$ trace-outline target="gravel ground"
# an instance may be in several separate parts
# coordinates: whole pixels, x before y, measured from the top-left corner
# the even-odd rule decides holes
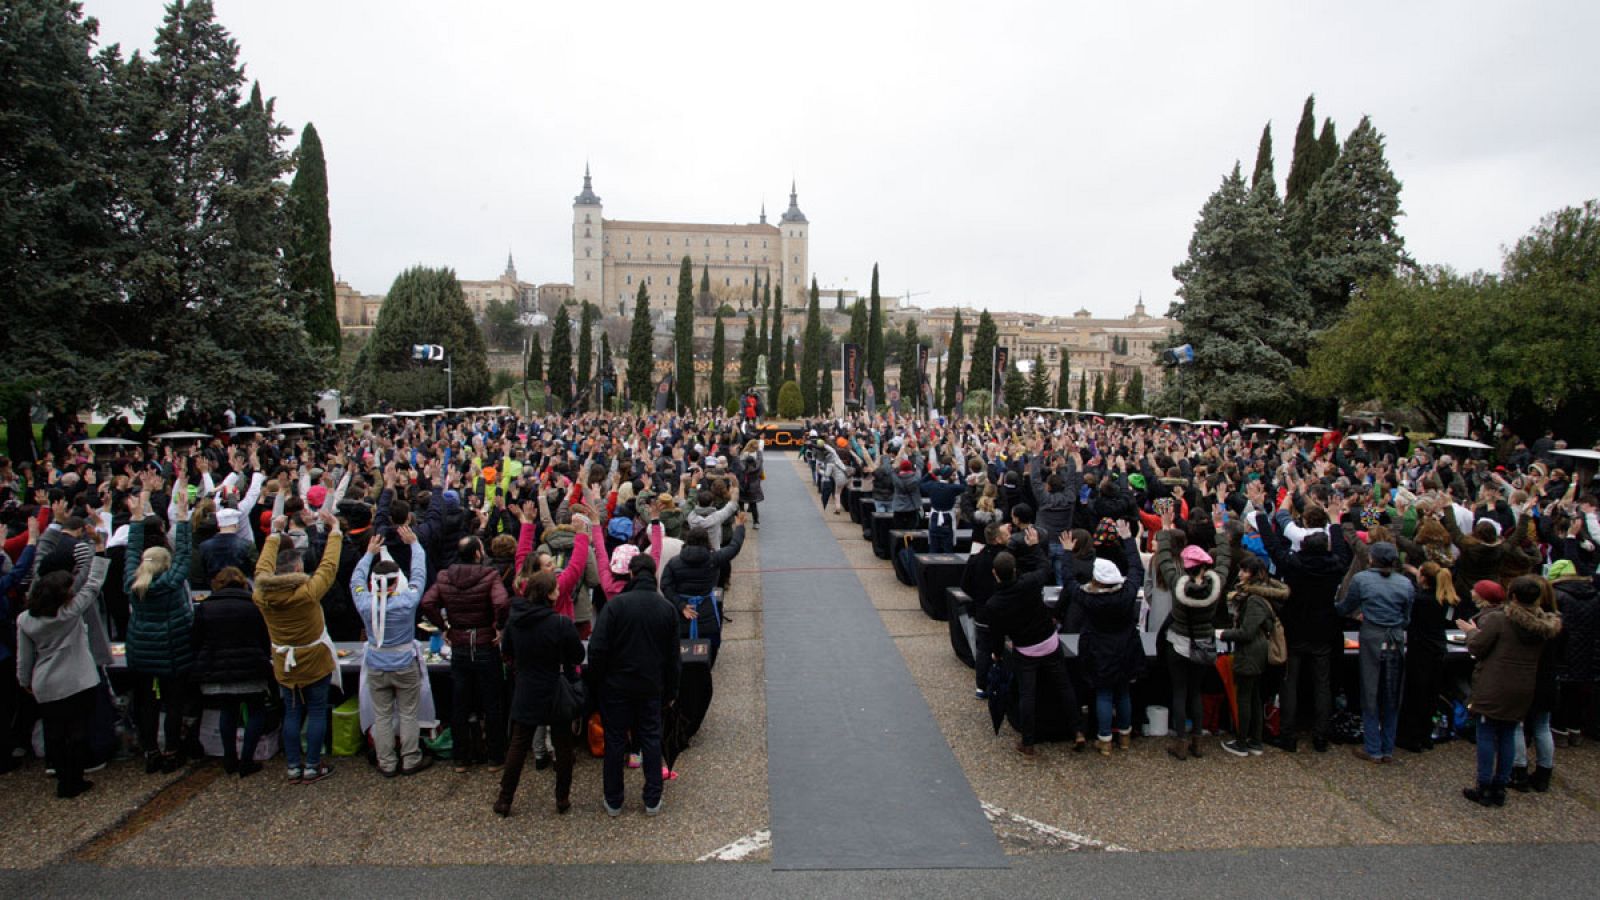
[[[1265,756],[1242,760],[1220,751],[1218,738],[1207,738],[1207,758],[1180,763],[1165,754],[1165,740],[1135,738],[1132,750],[1106,759],[1093,752],[1074,754],[1063,744],[1041,745],[1039,757],[1030,761],[1011,750],[1017,736],[1007,725],[995,736],[984,703],[973,698],[973,673],[951,652],[946,624],[927,618],[920,610],[915,589],[900,584],[887,561],[877,559],[847,515],[825,515],[883,619],[980,800],[1051,828],[1136,851],[1391,844],[1559,842],[1591,841],[1600,831],[1600,751],[1592,741],[1578,749],[1558,749],[1556,782],[1548,794],[1513,794],[1503,810],[1487,810],[1465,802],[1459,790],[1473,782],[1475,747],[1457,741],[1418,757],[1401,751],[1401,765],[1378,767],[1355,760],[1343,746],[1315,755],[1306,741],[1297,755],[1269,748]],[[1049,852],[1060,848],[1038,833],[999,824],[996,829],[1008,854]]]
[[[6,853],[6,865],[35,866],[85,855],[104,865],[168,866],[421,864],[639,863],[691,861],[767,826],[766,747],[759,563],[759,532],[752,530],[736,563],[729,622],[715,675],[715,699],[694,745],[678,761],[679,780],[668,784],[663,816],[646,818],[639,799],[642,776],[629,771],[627,804],[621,818],[608,819],[601,804],[601,764],[580,748],[570,814],[557,816],[553,800],[553,772],[526,769],[511,818],[502,820],[490,812],[500,777],[480,768],[459,776],[443,763],[414,778],[384,780],[361,759],[335,759],[336,777],[313,786],[288,786],[281,781],[281,758],[250,779],[219,777],[214,763],[190,771],[197,793],[136,828],[115,827],[162,786],[181,776],[147,777],[131,763],[116,764],[94,777],[98,787],[85,799],[57,803],[38,767],[1,779],[0,820],[11,824],[13,852]]]

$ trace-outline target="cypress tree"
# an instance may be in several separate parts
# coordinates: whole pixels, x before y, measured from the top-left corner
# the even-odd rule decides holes
[[[331,259],[331,224],[329,219],[327,174],[322,145],[314,125],[308,122],[302,134],[298,155],[298,166],[286,199],[289,233],[288,245],[285,249],[285,264],[290,290],[304,295],[304,319],[307,333],[314,345],[329,348],[337,355],[341,340],[334,293],[335,279]]]
[[[880,397],[884,395],[884,375],[886,352],[883,314],[880,297],[878,267],[875,263],[873,268],[869,306],[869,318],[866,353],[869,374]]]
[[[1121,396],[1116,368],[1111,368],[1107,373],[1104,388],[1104,397],[1105,407],[1096,407],[1100,412],[1121,412],[1120,406]]]
[[[653,396],[653,376],[655,364],[649,294],[646,285],[641,281],[637,292],[630,333],[627,367],[627,380],[631,403],[651,403]]]
[[[563,304],[558,310],[552,326],[552,337],[547,369],[547,380],[550,384],[550,393],[559,400],[562,407],[568,406],[572,399],[571,377],[573,372],[572,363],[571,324],[567,306]]]
[[[725,327],[720,307],[715,314],[713,337],[712,366],[710,377],[710,398],[712,407],[721,410],[726,403],[726,368]]]
[[[921,407],[920,373],[918,367],[918,336],[915,321],[908,318],[905,324],[902,345],[899,379],[902,402],[902,409],[909,410]]]
[[[695,400],[695,375],[693,365],[693,344],[694,300],[691,258],[685,254],[680,263],[677,304],[675,312],[674,329],[676,348],[674,371],[676,382],[678,407],[683,408],[692,408]]]
[[[967,383],[968,394],[981,390],[990,391],[997,386],[994,382],[994,351],[997,344],[997,327],[985,308],[981,313],[973,343]]]
[[[1089,402],[1088,388],[1089,380],[1087,371],[1080,373],[1078,396],[1076,407],[1079,411],[1090,409]]]
[[[820,407],[818,401],[820,368],[824,361],[821,344],[822,332],[819,291],[817,281],[813,276],[809,295],[804,333],[804,345],[799,370],[799,380],[802,396],[804,415],[816,415]]]
[[[787,383],[796,381],[796,364],[795,339],[791,336],[786,339],[783,360],[782,381]]]
[[[1143,413],[1145,404],[1144,397],[1144,382],[1141,368],[1135,368],[1130,376],[1125,389],[1124,410],[1130,413]]]
[[[1306,98],[1296,132],[1291,163],[1285,186],[1285,203],[1291,206],[1298,204],[1309,190],[1321,168],[1314,110],[1314,94]]]
[[[1003,386],[1003,401],[1008,414],[1014,415],[1021,412],[1028,404],[1028,384],[1014,360],[1009,360]]]
[[[1044,407],[1050,405],[1050,388],[1047,370],[1041,353],[1036,353],[1029,379],[1028,405],[1039,407]]]
[[[1275,182],[1273,178],[1274,165],[1271,126],[1270,121],[1263,129],[1258,146],[1257,154],[1251,182],[1252,188],[1259,184],[1263,177],[1272,182],[1275,190]]]
[[[576,362],[576,379],[579,390],[584,392],[585,399],[589,396],[587,389],[593,374],[593,338],[592,334],[595,309],[588,301],[583,301],[580,310],[580,320]]]
[[[531,345],[529,350],[526,368],[526,377],[528,381],[533,383],[542,382],[544,378],[544,354],[541,334],[534,332]]]
[[[865,351],[868,329],[868,322],[866,305],[864,299],[858,298],[852,309],[850,325],[847,334],[847,342],[858,345]]]
[[[1296,235],[1302,239],[1306,257],[1301,273],[1301,282],[1310,292],[1312,329],[1323,329],[1337,321],[1360,284],[1394,274],[1397,268],[1409,261],[1395,223],[1401,212],[1400,184],[1385,158],[1383,137],[1365,116],[1348,137],[1333,166],[1322,174],[1297,212]]]
[[[837,293],[836,307],[835,311],[841,313],[845,312],[845,305],[844,290],[840,288]]]
[[[766,356],[767,360],[769,381],[774,375],[772,368],[776,366],[781,366],[781,358],[774,358],[771,353],[770,338],[770,333],[768,329],[768,309],[771,298],[770,278],[762,290],[760,325],[756,340],[757,348],[757,356]]]
[[[821,384],[819,395],[819,413],[828,414],[833,410],[832,404],[834,393],[833,369],[832,362],[833,354],[829,352],[830,348],[824,346],[823,349],[825,362],[822,369]]]
[[[608,401],[617,388],[613,380],[609,388],[603,386],[612,367],[612,354],[608,334],[601,330],[600,349],[596,367],[596,377],[602,381],[601,404],[602,409],[610,407]]]
[[[1340,153],[1340,146],[1333,121],[1329,118],[1324,120],[1324,124],[1318,140],[1318,162],[1317,177],[1334,166]],[[1307,191],[1316,184],[1313,178],[1312,185],[1307,187]],[[1363,117],[1363,121],[1367,121],[1367,117]]]
[[[759,270],[754,270],[754,275],[752,281],[752,289],[750,310],[753,311],[760,305],[761,282]]]
[[[760,354],[759,335],[753,313],[747,312],[743,337],[741,345],[739,379],[738,387],[741,395],[755,383],[758,358]]]
[[[942,407],[956,413],[956,395],[961,383],[961,374],[964,352],[964,329],[959,307],[955,312],[948,350],[948,360],[944,374],[944,383],[942,387]]]
[[[1105,402],[1106,398],[1103,384],[1101,374],[1097,372],[1094,377],[1093,393],[1092,397],[1093,411],[1104,413],[1110,411],[1105,408]]]
[[[778,366],[784,359],[785,341],[783,330],[783,291],[780,284],[773,291],[773,308],[771,337],[769,345],[769,366],[774,367]]]
[[[1060,365],[1055,396],[1055,406],[1059,408],[1071,408],[1070,381],[1070,358],[1068,348],[1063,345],[1060,351]]]

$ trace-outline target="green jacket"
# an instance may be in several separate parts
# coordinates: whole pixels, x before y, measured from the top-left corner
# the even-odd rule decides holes
[[[177,523],[170,567],[152,581],[142,595],[133,590],[145,542],[145,526],[142,521],[130,525],[127,545],[124,584],[131,605],[126,641],[127,664],[130,671],[159,676],[171,676],[186,673],[193,661],[191,631],[193,612],[187,581],[191,551],[191,530],[187,520]]]
[[[1233,671],[1235,675],[1254,676],[1261,675],[1267,667],[1268,646],[1275,620],[1274,611],[1268,603],[1281,604],[1289,598],[1290,590],[1283,584],[1270,578],[1263,582],[1238,585],[1230,594],[1228,604],[1232,617],[1232,627],[1223,630],[1222,639],[1232,643]]]

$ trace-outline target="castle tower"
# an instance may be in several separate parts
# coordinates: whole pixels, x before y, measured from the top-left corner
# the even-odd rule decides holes
[[[589,168],[586,163],[582,192],[574,199],[573,244],[574,261],[573,278],[574,299],[580,302],[585,301],[600,305],[603,299],[604,245],[602,229],[602,199],[593,192]]]
[[[804,308],[807,302],[809,284],[808,229],[808,220],[798,206],[795,185],[792,181],[789,207],[780,218],[781,239],[780,243],[782,255],[780,268],[785,304],[789,308]]]

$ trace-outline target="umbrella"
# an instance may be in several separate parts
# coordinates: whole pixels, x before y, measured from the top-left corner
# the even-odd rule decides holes
[[[1126,420],[1131,422],[1149,420],[1155,417],[1147,414],[1134,414],[1126,416]]]
[[[1097,411],[1089,410],[1079,410],[1076,415],[1092,417],[1100,417],[1103,415]]]
[[[714,692],[711,668],[704,664],[690,664],[682,666],[678,695],[674,702],[663,711],[662,749],[664,762],[669,769],[674,768],[676,759],[689,746],[707,714]]]
[[[427,415],[429,413],[418,411],[406,411],[397,413],[395,415],[401,418],[421,418]]]
[[[305,430],[313,428],[313,426],[305,423],[290,422],[277,424],[274,428],[279,431],[296,430]]]
[[[1568,449],[1564,450],[1557,450],[1551,451],[1556,455],[1566,456],[1566,457],[1591,461],[1600,461],[1600,451],[1585,449]]]
[[[1358,435],[1357,439],[1364,442],[1396,442],[1402,440],[1399,436],[1383,432],[1370,432]]]
[[[206,440],[210,439],[211,435],[205,433],[182,431],[174,431],[156,434],[152,437],[157,440],[187,441],[194,440]]]
[[[1217,420],[1195,420],[1192,424],[1197,426],[1210,427],[1222,427],[1226,425],[1225,422]]]
[[[352,427],[361,424],[361,420],[348,418],[339,418],[331,421],[329,424],[342,427]]]
[[[998,735],[1002,723],[1004,722],[1009,701],[1012,678],[1012,673],[1004,664],[996,663],[989,668],[986,690],[988,707],[994,731]]]
[[[1437,438],[1429,441],[1431,444],[1462,449],[1473,449],[1477,450],[1490,449],[1490,445],[1485,443],[1469,439],[1447,438]]]
[[[420,411],[419,414],[423,416],[440,416],[445,414],[445,411],[441,409],[426,409]]]
[[[1179,424],[1186,425],[1193,424],[1189,420],[1179,417],[1166,417],[1159,420],[1160,422],[1168,424]]]
[[[266,428],[258,426],[237,426],[233,428],[227,429],[225,433],[233,435],[264,433],[270,430]]]
[[[72,443],[92,447],[125,446],[139,446],[137,441],[122,438],[110,437],[95,438],[83,439]]]
[[[1280,426],[1267,423],[1254,423],[1243,426],[1243,430],[1251,431],[1280,430]]]
[[[1229,654],[1218,654],[1215,662],[1215,666],[1224,688],[1228,703],[1233,715],[1233,722],[1238,723],[1238,701],[1236,685],[1233,670],[1233,656]]]
[[[1127,414],[1119,413],[1108,413],[1103,417],[1107,418],[1124,419],[1128,418]]]
[[[1297,434],[1312,435],[1328,434],[1329,429],[1316,426],[1307,426],[1298,426],[1287,429],[1288,432]]]
[[[371,413],[369,414],[365,414],[362,418],[374,420],[384,420],[393,418],[393,416],[381,413]]]

